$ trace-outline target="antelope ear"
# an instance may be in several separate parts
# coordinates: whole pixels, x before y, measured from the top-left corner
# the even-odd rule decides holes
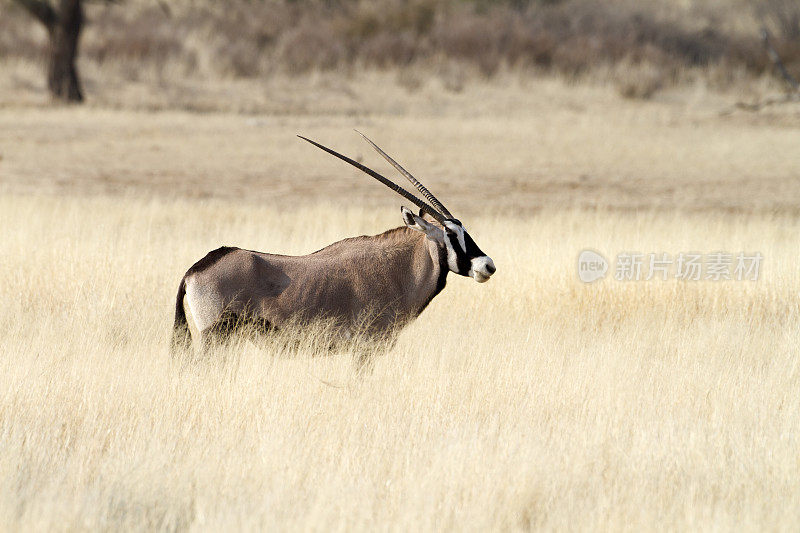
[[[421,216],[416,215],[410,210],[404,206],[401,206],[401,213],[403,217],[404,223],[410,228],[419,231],[425,231],[430,224],[424,220]]]
[[[430,223],[420,216],[416,215],[404,206],[401,209],[401,213],[405,224],[411,229],[425,233],[427,237],[433,240],[439,241],[443,241],[443,234],[442,230],[433,224]]]

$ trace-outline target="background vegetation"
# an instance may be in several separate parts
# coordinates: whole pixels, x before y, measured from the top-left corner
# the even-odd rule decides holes
[[[460,90],[469,78],[490,77],[509,70],[613,82],[625,97],[651,97],[657,90],[703,76],[716,90],[764,75],[772,68],[758,33],[763,26],[771,31],[774,44],[790,71],[800,71],[800,5],[791,0],[706,0],[665,2],[624,0],[487,1],[439,0],[343,0],[263,1],[233,0],[229,2],[132,0],[112,5],[88,4],[88,24],[82,44],[81,63],[97,86],[146,81],[151,85],[178,83],[183,80],[234,79],[265,79],[281,74],[296,76],[315,71],[343,72],[367,69],[400,69],[399,81],[411,90],[423,83],[420,77],[444,76],[448,90]],[[46,51],[45,31],[13,4],[3,6],[4,15],[0,20],[0,56],[3,62],[44,62]]]

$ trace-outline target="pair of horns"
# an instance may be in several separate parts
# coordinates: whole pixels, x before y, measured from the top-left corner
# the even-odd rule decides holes
[[[431,205],[418,198],[408,191],[376,172],[352,159],[303,136],[297,135],[302,139],[357,168],[390,188],[428,213],[441,223],[448,219],[454,218],[441,202],[423,185],[399,164],[368,138],[356,130],[374,149],[417,188],[420,193],[426,198]]]

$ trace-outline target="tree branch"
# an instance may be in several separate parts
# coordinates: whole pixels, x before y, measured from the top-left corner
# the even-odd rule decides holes
[[[48,30],[52,30],[57,21],[58,17],[52,6],[46,0],[13,0],[18,4],[28,11],[33,16],[41,22]]]
[[[777,68],[785,81],[792,89],[794,91],[800,90],[800,85],[796,79],[790,74],[784,65],[779,55],[770,42],[768,32],[766,28],[762,28],[761,33],[761,37],[768,54],[771,60]]]

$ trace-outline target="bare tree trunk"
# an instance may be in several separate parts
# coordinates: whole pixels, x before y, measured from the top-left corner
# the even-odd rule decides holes
[[[73,102],[79,102],[83,100],[83,96],[75,62],[78,48],[78,44],[83,18],[81,0],[61,0],[57,23],[50,32],[50,55],[48,65],[48,86],[52,95],[58,99]]]
[[[81,0],[60,0],[57,12],[47,0],[15,0],[47,28],[50,42],[47,75],[48,87],[52,96],[56,99],[71,102],[79,102],[83,101],[83,96],[76,66],[76,59],[80,34],[82,28],[83,14]]]

